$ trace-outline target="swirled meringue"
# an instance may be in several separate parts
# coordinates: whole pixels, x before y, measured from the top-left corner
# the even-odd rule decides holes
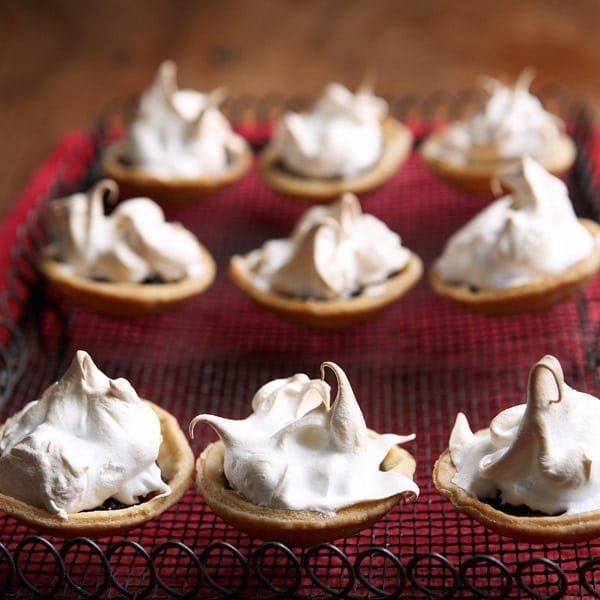
[[[33,506],[39,507],[66,520],[69,514],[100,507],[106,499],[113,498],[126,505],[133,505],[146,496],[163,497],[170,493],[170,487],[162,481],[160,470],[156,463],[162,439],[158,417],[138,396],[128,381],[122,378],[111,380],[100,371],[86,352],[78,351],[70,367],[61,379],[46,390],[41,398],[28,403],[22,410],[7,420],[0,439],[0,491]]]
[[[379,467],[392,446],[414,439],[414,435],[403,436],[392,434],[368,435],[364,419],[349,382],[343,370],[334,363],[326,362],[321,367],[322,379],[310,380],[306,374],[297,374],[289,378],[271,381],[258,390],[252,401],[253,414],[243,420],[232,420],[212,415],[198,415],[190,424],[191,434],[197,423],[206,422],[215,429],[225,446],[224,472],[231,487],[255,505],[296,510],[314,510],[330,516],[343,507],[370,500],[388,498],[397,494],[404,494],[413,498],[419,494],[419,488],[410,478],[395,471],[382,471]],[[330,386],[323,380],[325,368],[329,368],[335,373],[338,383],[338,393],[334,404],[330,407]]]
[[[302,113],[290,113],[284,116],[277,129],[272,143],[281,162],[289,171],[305,177],[326,178],[347,178],[352,177],[372,167],[380,158],[383,145],[381,127],[381,120],[387,115],[387,103],[373,94],[371,89],[363,86],[354,94],[338,83],[330,83],[324,90],[310,112]]]
[[[535,364],[530,371],[526,404],[514,406],[499,413],[492,421],[489,428],[473,434],[464,414],[459,413],[449,443],[452,461],[457,469],[452,482],[477,499],[495,498],[500,492],[502,502],[517,506],[523,505],[549,515],[562,514],[575,514],[600,509],[600,477],[598,473],[600,462],[600,450],[597,431],[600,426],[600,400],[588,394],[574,390],[565,383],[561,365],[555,357],[547,355]]]
[[[437,144],[427,145],[427,152],[429,157],[458,165],[516,159],[528,154],[537,160],[542,160],[549,154],[560,137],[564,124],[557,116],[545,111],[539,99],[529,92],[529,86],[533,77],[532,70],[526,70],[520,75],[513,89],[490,77],[485,80],[489,98],[481,110],[468,119],[452,123],[442,133]]]
[[[125,156],[135,166],[160,179],[193,179],[218,177],[227,169],[231,156],[239,155],[246,150],[246,143],[243,138],[232,131],[230,124],[217,107],[224,95],[220,88],[208,94],[186,89],[178,89],[175,62],[165,60],[160,66],[154,82],[142,95],[138,112],[127,133]]]
[[[178,223],[167,223],[161,208],[149,198],[136,198],[120,203],[110,215],[104,216],[103,199],[107,193],[112,200],[118,195],[117,185],[109,180],[102,180],[86,193],[78,193],[52,202],[48,208],[48,221],[54,237],[54,245],[64,268],[74,275],[111,281],[141,282],[156,277],[163,281],[177,281],[189,276],[199,275],[205,269],[198,241],[194,235]]]
[[[346,298],[360,291],[377,294],[377,285],[385,281],[387,277],[402,270],[410,259],[410,251],[402,246],[400,237],[374,216],[363,213],[357,197],[347,192],[337,202],[324,206],[316,206],[308,210],[298,222],[289,238],[267,241],[262,247],[251,252],[246,256],[255,284],[261,288],[296,297],[323,299]]]
[[[473,287],[477,289],[500,289],[524,284],[545,276],[561,273],[579,261],[592,253],[598,242],[578,221],[569,198],[567,188],[561,180],[553,176],[531,158],[525,157],[520,160],[516,171],[506,173],[498,178],[504,185],[513,190],[512,194],[496,200],[479,213],[449,239],[437,264],[440,275],[446,281]]]

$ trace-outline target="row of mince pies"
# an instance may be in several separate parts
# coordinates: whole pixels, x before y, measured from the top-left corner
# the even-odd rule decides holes
[[[450,238],[429,272],[434,291],[468,308],[493,315],[524,313],[546,309],[576,294],[600,268],[600,225],[575,216],[565,184],[528,156],[519,161],[514,170],[500,175],[500,182],[513,192],[491,203]],[[117,194],[116,183],[104,179],[86,194],[80,193],[50,203],[47,213],[54,240],[45,248],[40,265],[42,273],[65,297],[94,311],[117,316],[137,316],[166,311],[206,289],[215,277],[215,262],[195,236],[179,224],[165,223],[162,209],[149,198],[136,198],[121,202],[109,216],[104,215],[103,199],[114,200]],[[269,240],[259,248],[230,259],[230,274],[234,282],[257,304],[277,314],[312,327],[335,328],[353,325],[374,316],[413,287],[424,270],[420,258],[402,245],[401,238],[373,215],[363,213],[357,197],[346,192],[333,204],[312,206],[299,220],[289,238]]]
[[[353,535],[382,517],[398,502],[415,502],[420,490],[413,480],[416,460],[397,444],[413,441],[414,435],[379,434],[368,429],[346,374],[336,363],[324,362],[319,380],[300,374],[266,383],[253,395],[251,416],[238,421],[204,413],[191,420],[190,436],[199,423],[208,423],[221,439],[206,446],[196,462],[196,484],[211,509],[226,522],[254,537],[303,546]],[[79,351],[65,375],[3,424],[0,431],[0,509],[32,527],[65,537],[85,535],[99,537],[131,529],[157,516],[178,501],[193,483],[194,459],[190,445],[174,417],[153,403],[140,399],[127,380],[107,378],[84,351]],[[472,433],[464,414],[459,413],[446,451],[438,458],[432,474],[436,487],[462,511],[497,532],[530,542],[575,541],[600,536],[600,453],[596,439],[600,420],[600,399],[568,387],[557,358],[545,355],[530,371],[526,403],[499,412],[488,428]],[[329,368],[338,382],[335,402],[324,375]]]
[[[397,444],[413,440],[414,435],[379,434],[368,430],[348,379],[340,367],[328,361],[321,366],[321,378],[312,380],[303,374],[268,382],[257,391],[252,401],[253,414],[243,421],[233,421],[202,413],[190,423],[190,434],[200,421],[211,424],[222,440],[208,446],[197,461],[197,486],[215,512],[229,522],[252,535],[305,546],[350,535],[372,524],[399,502],[413,502],[420,492],[413,480],[415,460]],[[122,378],[112,380],[99,370],[86,352],[79,350],[64,376],[0,427],[0,508],[28,526],[64,537],[87,536],[99,537],[125,531],[156,517],[178,501],[192,485],[194,477],[194,457],[188,441],[174,416],[150,401],[140,399],[130,383]],[[324,380],[326,368],[332,370],[337,380],[337,396],[332,405],[329,386]]]
[[[148,195],[165,202],[186,202],[216,190],[242,177],[251,165],[251,151],[245,140],[234,132],[217,105],[225,97],[220,88],[208,94],[177,88],[175,63],[164,61],[151,87],[142,94],[137,114],[128,128],[125,138],[109,146],[103,157],[103,167],[106,174],[118,182],[128,195]],[[272,141],[262,154],[260,171],[267,182],[280,192],[318,202],[332,201],[345,191],[361,193],[379,186],[392,176],[410,153],[413,139],[409,129],[387,115],[387,102],[374,96],[369,86],[364,86],[354,94],[339,84],[329,84],[310,112],[288,114],[282,120]]]
[[[185,202],[214,191],[242,177],[251,166],[251,152],[245,140],[234,132],[218,106],[225,96],[221,88],[206,94],[177,87],[175,63],[166,60],[160,67],[154,82],[142,95],[136,116],[128,128],[124,139],[109,146],[103,158],[104,172],[120,184],[127,195],[148,195],[160,201]],[[332,202],[344,192],[363,193],[380,186],[394,174],[411,152],[413,140],[410,130],[389,116],[387,103],[373,94],[371,85],[364,85],[354,94],[340,84],[332,83],[327,86],[309,112],[285,114],[277,125],[273,138],[260,156],[260,173],[267,184],[283,194],[315,202]],[[468,191],[489,194],[497,174],[525,155],[532,156],[553,174],[562,174],[572,165],[576,148],[559,118],[545,111],[540,101],[528,91],[532,71],[525,70],[512,89],[490,78],[486,79],[489,98],[481,108],[465,120],[451,123],[435,132],[422,144],[421,155],[434,172],[448,182]]]

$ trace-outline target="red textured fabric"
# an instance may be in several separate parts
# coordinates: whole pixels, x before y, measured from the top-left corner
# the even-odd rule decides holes
[[[582,296],[542,314],[493,319],[466,311],[433,294],[425,278],[410,292],[374,321],[344,331],[324,332],[302,328],[279,319],[253,305],[227,278],[228,257],[251,250],[267,239],[286,236],[307,205],[272,193],[253,169],[246,177],[226,190],[185,207],[166,207],[168,219],[181,221],[198,236],[216,258],[219,273],[211,289],[173,314],[136,320],[118,320],[97,316],[65,303],[50,290],[34,286],[26,314],[38,317],[27,321],[23,341],[28,349],[24,369],[2,409],[4,419],[62,373],[78,348],[87,349],[101,369],[111,377],[126,376],[139,393],[176,414],[185,430],[191,418],[202,411],[240,418],[249,414],[252,395],[265,381],[302,372],[317,378],[322,361],[333,360],[346,370],[370,427],[379,431],[417,434],[416,441],[405,446],[417,459],[416,479],[422,494],[414,505],[395,508],[386,518],[352,539],[336,541],[336,546],[353,565],[362,565],[364,549],[375,547],[382,553],[363,565],[374,587],[397,585],[408,592],[432,594],[452,586],[461,568],[465,579],[498,598],[507,572],[512,581],[510,595],[530,584],[540,595],[551,595],[564,584],[573,596],[586,595],[578,580],[583,564],[593,570],[600,548],[597,540],[582,544],[530,546],[494,534],[461,514],[432,487],[431,472],[435,459],[445,447],[457,411],[465,411],[474,429],[485,427],[499,410],[524,401],[529,367],[545,353],[555,354],[562,362],[568,384],[598,395],[597,365],[600,328],[600,282],[596,278]],[[437,180],[414,153],[390,181],[363,199],[363,210],[379,217],[402,236],[404,244],[421,256],[427,268],[439,253],[446,238],[488,202],[488,198],[468,196]],[[205,505],[201,497],[191,490],[179,505],[155,521],[129,534],[126,539],[151,551],[166,540],[181,541],[199,555],[215,548],[210,543],[227,541],[244,556],[256,556],[260,543],[223,524]],[[9,255],[15,244],[17,229],[37,203],[48,199],[59,170],[66,188],[76,189],[94,158],[95,142],[85,131],[68,134],[20,195],[2,227],[0,239],[0,269],[4,273],[14,266]],[[221,546],[211,572],[227,590],[241,579],[252,593],[260,593],[262,583],[256,579],[246,580],[237,571],[236,553]],[[330,548],[313,555],[294,550],[331,585],[346,581],[346,565]],[[10,549],[32,531],[0,516],[0,541]],[[583,148],[595,182],[599,157],[598,130]],[[566,581],[534,573],[548,559],[565,572]],[[196,456],[214,435],[200,426],[192,443]],[[126,562],[112,565],[118,582],[134,577]],[[488,576],[477,575],[479,554],[501,562],[506,572],[492,562],[485,562]],[[303,574],[301,591],[309,595],[319,588]],[[122,542],[120,537],[100,541],[103,550]],[[409,569],[412,579],[401,587],[402,569]],[[594,202],[594,190],[588,186],[584,203]],[[246,135],[264,135],[262,128],[248,128]],[[397,570],[387,552],[404,565]],[[362,593],[371,588],[355,581]]]

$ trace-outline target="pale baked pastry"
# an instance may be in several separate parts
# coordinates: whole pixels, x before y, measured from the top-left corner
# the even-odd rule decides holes
[[[491,78],[484,79],[489,97],[483,108],[463,121],[454,122],[428,136],[420,148],[420,155],[432,170],[444,180],[468,192],[482,194],[491,194],[496,186],[495,181],[499,173],[511,167],[524,155],[531,156],[547,170],[555,175],[562,175],[574,162],[576,150],[573,140],[564,131],[564,125],[559,118],[545,111],[541,103],[528,89],[533,75],[531,70],[524,70],[512,89]]]
[[[190,434],[199,422],[210,423],[222,440],[211,444],[203,451],[197,462],[197,485],[210,507],[225,521],[252,536],[267,540],[275,540],[295,546],[307,546],[355,534],[379,519],[397,503],[414,501],[420,491],[412,479],[416,467],[413,457],[395,444],[411,440],[414,436],[380,435],[367,429],[361,412],[346,376],[339,366],[329,362],[322,364],[320,380],[311,380],[304,374],[269,382],[258,391],[252,402],[254,413],[243,421],[234,421],[210,415],[199,415],[190,424]],[[338,381],[338,393],[334,404],[330,408],[330,388],[323,379],[325,367],[332,369]]]
[[[421,155],[430,168],[442,179],[462,190],[473,194],[492,195],[498,187],[497,180],[499,174],[516,163],[518,159],[511,159],[491,161],[472,161],[464,165],[460,165],[444,162],[438,158],[434,158],[431,148],[441,143],[443,132],[437,132],[428,137],[421,147]],[[539,161],[548,171],[555,175],[560,176],[564,174],[574,162],[576,150],[573,140],[566,133],[561,133],[559,138],[552,146],[552,150],[544,158]]]
[[[280,316],[300,324],[319,329],[338,329],[360,324],[376,316],[411,289],[422,276],[423,269],[421,259],[413,253],[404,269],[379,285],[376,295],[359,294],[350,298],[338,300],[326,300],[293,298],[257,287],[253,281],[251,273],[241,257],[234,257],[230,265],[230,275],[239,288],[260,306]]]
[[[335,204],[311,207],[298,222],[289,238],[267,241],[262,247],[247,254],[234,256],[230,262],[230,274],[234,282],[259,305],[279,315],[309,326],[320,328],[337,328],[352,325],[367,320],[388,306],[415,285],[421,276],[423,268],[420,258],[414,253],[402,246],[400,237],[374,216],[363,213],[357,198],[351,194],[344,194]]]
[[[179,89],[176,78],[176,65],[170,60],[161,64],[154,82],[142,95],[137,114],[129,126],[125,138],[108,146],[102,157],[102,165],[105,173],[118,182],[127,196],[149,196],[161,201],[173,203],[185,203],[218,190],[241,178],[251,166],[252,154],[247,142],[232,130],[230,125],[217,106],[223,98],[223,91],[219,89],[207,94],[185,89]]]
[[[102,180],[86,193],[80,193],[52,202],[47,208],[47,217],[53,240],[42,252],[39,268],[49,284],[69,300],[97,313],[121,317],[133,317],[155,314],[175,309],[183,302],[204,291],[214,281],[216,266],[211,255],[192,233],[179,224],[165,222],[163,213],[159,206],[148,198],[136,198],[120,203],[110,215],[104,216],[103,200],[106,195],[109,202],[117,200],[118,188],[111,180]]]
[[[95,538],[124,532],[157,517],[180,499],[193,482],[194,457],[186,437],[175,418],[161,407],[139,398],[128,382],[122,379],[110,380],[96,368],[87,354],[80,351],[63,378],[48,389],[39,400],[32,402],[0,427],[0,509],[22,522],[40,531],[64,537],[90,536]],[[104,501],[115,494],[120,499]]]
[[[219,441],[208,446],[202,453],[197,462],[197,487],[212,510],[226,522],[251,536],[266,540],[275,540],[294,546],[310,546],[320,543],[354,535],[379,520],[397,504],[405,499],[399,494],[383,499],[364,502],[338,510],[332,517],[316,511],[280,509],[258,506],[246,500],[231,488],[224,473],[224,461],[225,445]],[[412,477],[415,469],[415,459],[405,450],[394,446],[381,463],[381,471],[392,471],[407,477]]]
[[[261,154],[259,164],[260,174],[269,186],[283,194],[316,203],[332,202],[345,192],[361,194],[380,186],[394,174],[412,151],[413,136],[409,129],[391,117],[387,116],[387,105],[382,99],[375,97],[368,87],[361,87],[355,95],[339,84],[329,84],[310,113],[292,113],[285,115],[279,124],[273,139]]]
[[[39,265],[40,270],[49,283],[68,300],[93,312],[113,317],[131,318],[165,313],[176,309],[189,299],[203,292],[213,281],[216,267],[206,249],[202,248],[203,260],[210,267],[202,277],[187,278],[173,283],[147,283],[107,282],[73,275],[65,271],[53,247],[49,246],[45,251]]]
[[[595,538],[600,534],[600,484],[597,469],[600,459],[597,430],[600,425],[600,399],[572,389],[565,383],[561,366],[555,357],[545,356],[533,366],[530,372],[526,404],[518,405],[500,412],[492,421],[489,428],[472,433],[465,416],[459,413],[450,439],[449,448],[443,452],[434,467],[433,477],[436,488],[460,510],[498,533],[532,543],[573,542]]]
[[[108,147],[103,155],[102,162],[103,171],[109,177],[119,183],[125,196],[150,196],[165,204],[186,204],[199,198],[213,194],[241,179],[249,169],[252,163],[252,154],[249,148],[240,154],[232,156],[228,161],[227,167],[221,174],[210,177],[191,179],[176,177],[167,180],[156,177],[137,167],[130,166],[126,158],[126,144],[122,142],[116,142]]]
[[[442,254],[434,263],[430,272],[430,282],[436,292],[468,308],[491,315],[501,315],[540,311],[551,307],[577,294],[600,269],[600,226],[591,220],[576,218],[564,183],[548,173],[532,159],[524,157],[516,171],[502,175],[502,181],[513,192],[489,205],[449,239]]]

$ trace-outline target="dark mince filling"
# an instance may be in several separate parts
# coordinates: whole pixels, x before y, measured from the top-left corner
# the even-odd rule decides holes
[[[280,296],[284,296],[292,299],[309,300],[315,302],[322,302],[326,303],[331,301],[329,300],[320,298],[316,298],[308,296],[293,296],[289,294],[285,294],[279,293]],[[389,274],[385,279],[375,284],[371,284],[372,286],[383,284],[397,275],[402,271],[398,271]],[[360,288],[352,293],[346,298],[348,299],[355,298],[363,294],[365,288]]]
[[[502,502],[501,495],[498,491],[495,498],[486,498],[481,501],[489,505],[493,508],[508,515],[518,517],[539,517],[558,516],[562,513],[552,515],[536,510],[534,510],[525,505],[521,505],[517,506]]]
[[[152,492],[147,495],[143,497],[141,497],[137,503],[130,505],[124,504],[111,497],[104,501],[100,506],[80,512],[107,511],[123,509],[138,505],[150,500],[157,494]],[[168,481],[162,476],[162,481],[168,484]]]
[[[368,168],[356,173],[350,177],[342,177],[338,176],[322,177],[324,176],[316,177],[306,176],[293,171],[286,166],[281,160],[274,163],[275,168],[290,177],[296,178],[301,181],[305,180],[313,181],[334,182],[351,180],[362,175],[364,173],[369,171],[372,167]]]
[[[117,158],[117,162],[122,166],[126,168],[134,168],[137,166],[133,160],[125,155],[119,155]],[[230,167],[235,161],[235,157],[229,152],[227,152],[226,159],[226,167]]]
[[[155,275],[147,278],[140,283],[141,285],[162,284],[166,282],[159,277]],[[114,283],[107,279],[100,277],[93,277],[92,279],[95,281],[105,283]]]
[[[123,166],[129,168],[131,168],[135,166],[134,162],[131,159],[124,155],[121,155],[117,157],[117,162]]]
[[[113,498],[109,498],[101,505],[95,508],[87,510],[81,512],[104,511],[118,510],[121,509],[128,508],[129,506],[118,501]]]

